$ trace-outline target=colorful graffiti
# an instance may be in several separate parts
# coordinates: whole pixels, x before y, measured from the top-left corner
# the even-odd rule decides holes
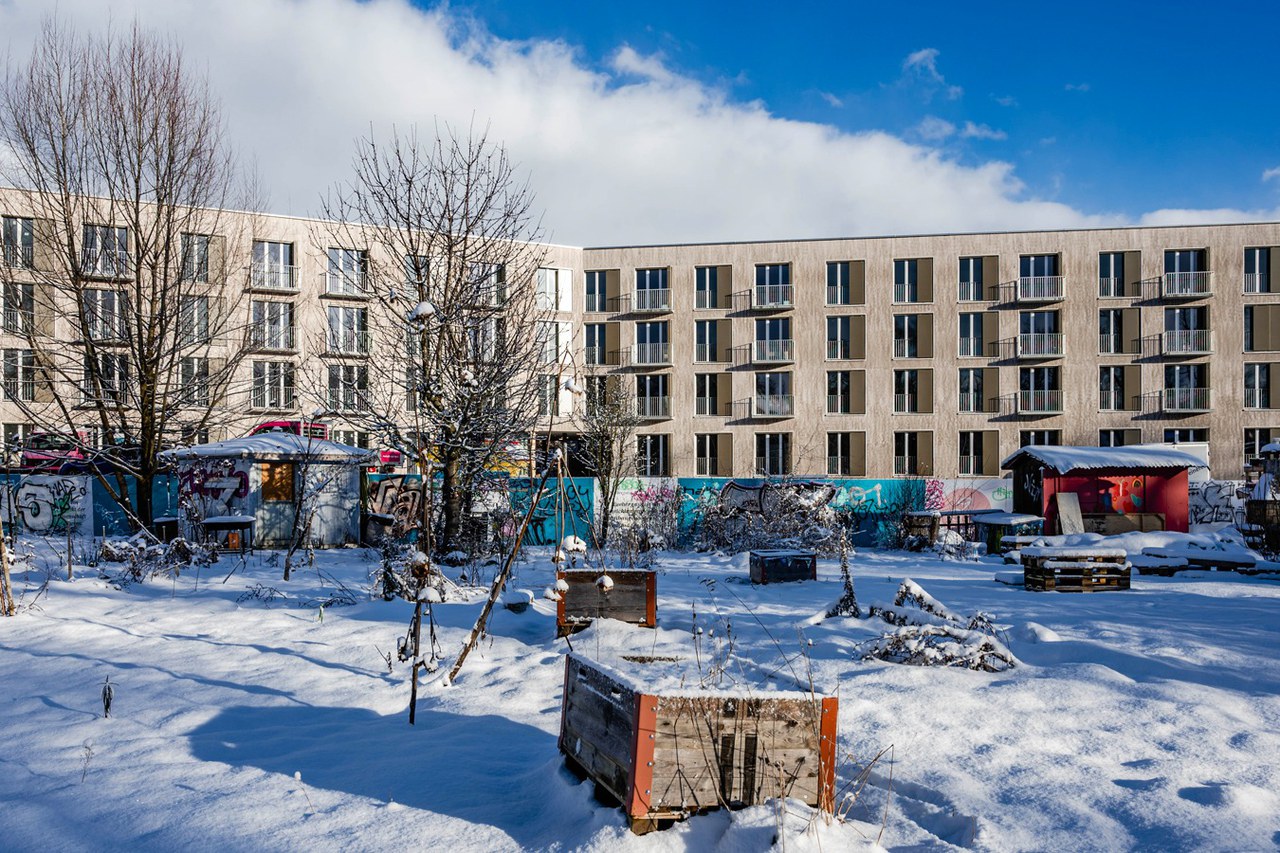
[[[86,476],[30,475],[16,482],[8,481],[2,495],[4,517],[19,524],[24,531],[41,535],[65,534],[70,533],[81,536],[88,536],[93,534],[93,507],[90,478]]]
[[[190,507],[200,518],[230,514],[233,509],[241,505],[250,494],[250,462],[238,459],[201,459],[182,462],[177,477],[179,502]]]
[[[389,532],[393,537],[402,537],[418,527],[422,511],[422,479],[420,475],[399,475],[392,474],[369,477],[369,512],[390,517],[393,519]]]

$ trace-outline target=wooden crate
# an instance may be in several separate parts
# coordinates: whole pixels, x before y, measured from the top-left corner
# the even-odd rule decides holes
[[[805,580],[816,580],[816,556],[813,551],[799,550],[761,550],[750,552],[750,581],[761,584]]]
[[[1124,551],[1119,549],[1108,549],[1034,546],[1021,549],[1025,589],[1037,591],[1081,592],[1130,589],[1130,567]]]
[[[571,766],[593,779],[600,789],[621,803],[633,830],[641,834],[657,827],[659,821],[679,819],[711,808],[749,806],[773,797],[790,796],[830,812],[834,804],[838,700],[798,690],[729,695],[719,690],[680,688],[669,693],[644,687],[648,673],[667,675],[679,660],[636,657],[625,660],[626,672],[576,654],[567,655],[559,747]]]
[[[565,570],[557,573],[557,578],[564,581],[569,587],[561,592],[557,606],[557,636],[562,637],[583,629],[595,618],[609,618],[649,628],[656,627],[656,572],[641,570]],[[613,587],[606,592],[596,583],[603,573],[613,580]]]

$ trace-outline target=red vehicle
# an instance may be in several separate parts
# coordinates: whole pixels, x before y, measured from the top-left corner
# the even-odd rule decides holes
[[[249,435],[271,432],[285,432],[310,438],[329,439],[329,426],[323,423],[292,420],[274,420],[260,423],[250,431]]]
[[[23,444],[20,457],[20,467],[28,469],[47,470],[56,470],[69,461],[84,461],[87,457],[83,449],[83,442],[70,435],[53,432],[33,432]]]

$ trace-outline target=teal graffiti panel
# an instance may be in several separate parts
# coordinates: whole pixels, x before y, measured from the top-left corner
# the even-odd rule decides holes
[[[593,545],[592,520],[594,516],[594,479],[585,477],[562,478],[549,478],[544,491],[535,509],[523,541],[527,545],[544,545],[557,543],[560,537],[574,535]],[[526,478],[511,478],[509,482],[509,497],[514,514],[520,519],[528,511],[532,492],[538,483]]]

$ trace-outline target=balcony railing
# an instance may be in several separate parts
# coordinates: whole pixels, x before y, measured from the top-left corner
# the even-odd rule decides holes
[[[1041,391],[1020,391],[1018,397],[1019,413],[1044,414],[1059,413],[1063,411],[1063,399],[1061,390],[1045,390]]]
[[[917,457],[913,456],[894,456],[894,474],[911,476],[917,474],[919,466]]]
[[[1250,388],[1246,387],[1244,390],[1244,408],[1249,409],[1271,409],[1269,389],[1257,388]]]
[[[774,476],[787,476],[790,472],[789,460],[781,458],[776,457],[756,457],[756,465],[755,472],[757,476],[769,477]]]
[[[584,363],[589,366],[600,365],[605,364],[606,355],[604,347],[584,347]]]
[[[980,357],[983,355],[982,350],[982,339],[978,337],[961,337],[959,340],[958,354],[962,357]]]
[[[670,363],[670,343],[639,343],[635,345],[635,353],[633,363],[639,365],[661,365]]]
[[[369,353],[370,347],[370,336],[368,331],[346,330],[339,331],[331,329],[328,334],[328,351],[332,353],[358,355],[365,355]]]
[[[1176,412],[1204,412],[1210,410],[1211,394],[1209,387],[1201,388],[1166,388],[1163,393],[1164,397],[1163,402],[1165,411]]]
[[[1125,411],[1125,394],[1120,390],[1112,388],[1100,388],[1099,407],[1100,411]]]
[[[914,358],[918,357],[919,348],[918,341],[913,339],[894,339],[893,358]]]
[[[851,396],[844,394],[827,394],[827,407],[826,412],[829,414],[847,414],[851,413]]]
[[[636,398],[636,412],[638,417],[647,419],[666,418],[670,417],[670,396],[645,396]]]
[[[122,278],[130,276],[131,262],[128,250],[104,250],[85,250],[81,255],[81,265],[83,274],[90,277],[109,278]]]
[[[297,291],[298,267],[290,266],[255,263],[251,269],[251,287],[258,289],[285,291]]]
[[[786,394],[776,394],[772,395],[756,395],[754,402],[754,415],[758,417],[791,417],[794,413],[794,399],[792,395]]]
[[[851,290],[848,286],[834,285],[829,285],[826,289],[826,305],[831,306],[839,306],[851,304]]]
[[[352,271],[330,271],[325,274],[326,293],[330,295],[338,295],[361,296],[365,295],[366,277],[365,273]]]
[[[774,339],[772,340],[759,340],[755,341],[754,360],[761,363],[789,362],[793,360],[793,341],[789,339]]]
[[[792,305],[793,291],[793,286],[789,284],[771,284],[767,285],[755,285],[753,295],[753,307],[765,308],[788,307]]]
[[[827,457],[827,471],[828,475],[843,476],[849,476],[852,469],[852,462],[851,457],[836,455]]]
[[[1103,334],[1099,336],[1099,354],[1119,354],[1124,352],[1122,336],[1117,334]]]
[[[255,348],[269,350],[294,350],[295,331],[294,327],[255,326],[250,328],[250,345]]]
[[[1166,298],[1192,298],[1206,296],[1211,294],[1211,273],[1207,271],[1197,271],[1193,272],[1164,272],[1162,279],[1162,296]]]
[[[1269,275],[1265,273],[1246,273],[1244,276],[1244,293],[1249,294],[1267,293],[1270,292],[1269,281]]]
[[[1017,300],[1021,302],[1032,302],[1055,301],[1063,299],[1064,295],[1064,276],[1031,276],[1019,278],[1017,284]]]
[[[919,302],[919,285],[900,282],[895,282],[893,300],[896,303],[915,303]]]
[[[965,456],[963,455],[959,457],[958,472],[960,475],[971,476],[981,475],[983,472],[983,456]]]
[[[1125,296],[1124,279],[1116,277],[1100,277],[1099,282],[1099,296],[1103,298],[1117,298]]]
[[[20,335],[30,334],[34,325],[34,316],[32,311],[17,309],[5,308],[3,312],[3,329],[5,333]]]
[[[1055,357],[1063,355],[1063,340],[1064,336],[1060,333],[1030,333],[1028,334],[1019,334],[1018,339],[1018,357]]]
[[[709,290],[704,289],[695,291],[695,308],[700,309],[714,309],[719,307],[717,298],[718,294]]]
[[[670,310],[670,288],[655,288],[653,289],[636,289],[635,294],[635,303],[634,312],[665,312]]]
[[[701,396],[695,398],[695,412],[697,415],[714,416],[721,414],[718,403],[717,397],[709,397]]]
[[[846,359],[850,359],[852,350],[851,341],[847,339],[839,339],[835,340],[827,340],[827,346],[826,357],[833,360]]]
[[[32,380],[5,379],[3,388],[5,397],[12,400],[31,401],[35,400],[36,381]]]
[[[17,268],[30,269],[34,267],[33,254],[33,246],[27,246],[4,244],[3,249],[3,263],[10,268]]]
[[[981,413],[985,411],[983,403],[983,394],[974,392],[959,392],[958,411],[962,413]]]
[[[706,477],[714,477],[718,476],[718,461],[717,457],[698,456],[696,459],[696,472],[697,476]]]
[[[958,284],[958,301],[964,302],[985,301],[984,296],[984,288],[982,282],[968,281],[960,281]]]
[[[1176,331],[1167,331],[1162,334],[1162,353],[1169,354],[1187,355],[1206,354],[1212,352],[1212,334],[1210,330],[1180,330]]]
[[[918,405],[917,396],[913,394],[894,394],[894,413],[916,413],[918,410]]]
[[[719,356],[720,352],[720,348],[715,344],[710,344],[700,343],[695,345],[695,362],[702,363],[719,363],[721,360]]]

